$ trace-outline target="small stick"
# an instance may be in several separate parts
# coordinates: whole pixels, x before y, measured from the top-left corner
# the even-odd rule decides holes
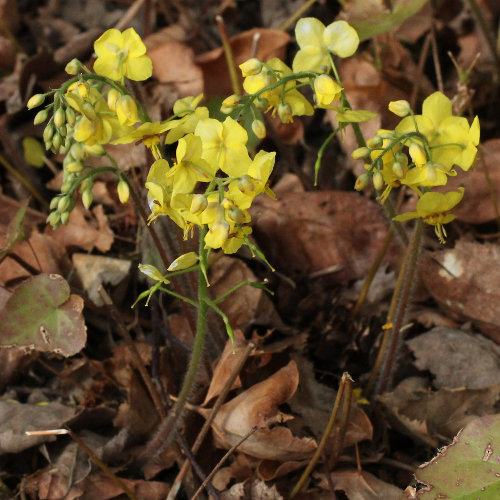
[[[281,30],[286,31],[308,10],[309,10],[316,1],[317,0],[309,0],[303,5],[284,22],[279,28]]]
[[[294,498],[302,489],[310,474],[318,461],[322,451],[324,448],[335,423],[342,400],[344,400],[344,407],[346,403],[344,396],[344,392],[348,393],[350,399],[352,392],[352,386],[353,380],[347,372],[344,372],[341,379],[339,387],[329,420],[319,444],[314,454],[302,475],[290,494],[290,499]],[[345,390],[348,385],[348,391]]]
[[[121,31],[126,26],[130,24],[133,18],[134,18],[141,7],[145,0],[136,0],[130,7],[118,23],[116,23],[115,28]]]
[[[216,15],[215,20],[217,24],[223,47],[224,52],[230,76],[232,85],[233,93],[240,96],[242,92],[239,79],[237,73],[232,50],[227,32],[224,21],[221,15]]]
[[[258,429],[255,425],[238,443],[228,450],[228,451],[222,458],[212,471],[210,473],[202,484],[190,500],[196,500],[205,487],[208,483],[227,460],[241,444],[245,441]]]

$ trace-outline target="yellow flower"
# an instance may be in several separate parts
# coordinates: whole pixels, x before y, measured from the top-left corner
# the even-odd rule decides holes
[[[221,170],[231,177],[238,177],[246,173],[251,162],[246,146],[248,138],[247,132],[240,124],[230,117],[227,117],[223,123],[217,120],[208,118],[200,121],[197,125],[195,131],[195,135],[200,137],[203,147],[202,158],[213,168]]]
[[[131,96],[127,95],[123,95],[116,100],[115,106],[116,114],[120,123],[120,124],[133,125],[139,121],[137,106],[136,102]]]
[[[94,49],[98,57],[94,64],[94,70],[97,74],[105,76],[115,81],[119,81],[126,77],[132,80],[139,81],[148,79],[152,74],[152,60],[146,55],[146,48],[140,37],[133,28],[129,28],[122,33],[116,29],[108,29],[94,44]]]
[[[328,53],[331,52],[343,58],[353,55],[359,44],[359,38],[354,28],[349,25],[346,21],[336,21],[325,27],[323,23],[317,19],[312,18],[303,18],[298,21],[295,29],[296,39],[300,49],[297,53],[293,62],[293,72],[299,72],[304,71],[327,72],[330,66]]]
[[[465,117],[453,116],[451,102],[443,93],[435,92],[425,99],[422,106],[422,114],[414,117],[406,116],[395,129],[396,133],[400,135],[410,132],[416,131],[415,121],[418,127],[418,131],[426,137],[429,143],[433,162],[441,164],[446,170],[450,170],[453,165],[457,165],[464,170],[468,170],[473,163],[477,152],[477,146],[479,142],[479,121],[477,116],[470,127]]]
[[[452,191],[444,194],[437,192],[430,192],[424,193],[417,203],[417,211],[405,213],[394,217],[394,220],[400,221],[404,221],[416,218],[420,218],[426,223],[434,226],[436,235],[441,243],[445,243],[446,232],[443,225],[454,220],[456,216],[450,212],[462,200],[464,193],[464,188],[460,187],[458,192]]]
[[[320,107],[325,107],[329,105],[334,101],[338,100],[341,95],[342,87],[335,82],[332,78],[324,74],[317,77],[314,81],[314,88],[317,99],[318,105]]]
[[[267,102],[267,107],[266,111],[273,110],[273,117],[277,110],[282,120],[285,123],[293,121],[292,116],[313,115],[314,109],[307,99],[295,88],[297,84],[295,80],[290,80],[284,86],[280,86],[266,91],[259,95]],[[276,75],[280,77],[285,77],[292,74],[291,69],[283,62],[278,58],[273,58],[266,63],[268,69],[263,70],[259,75],[246,77],[243,84],[245,91],[249,94],[254,94],[269,85],[277,81]],[[283,112],[279,113],[280,108]],[[288,110],[285,113],[284,109]]]
[[[262,62],[260,61],[256,58],[252,58],[239,65],[239,67],[241,70],[243,77],[247,77],[249,76],[259,74],[262,69]]]

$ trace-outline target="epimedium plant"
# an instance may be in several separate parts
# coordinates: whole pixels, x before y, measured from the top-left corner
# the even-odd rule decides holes
[[[143,81],[152,76],[152,64],[142,40],[132,27],[122,33],[114,28],[107,31],[93,44],[97,58],[91,71],[75,58],[65,68],[70,77],[60,88],[33,96],[28,102],[28,109],[37,107],[52,99],[35,117],[35,124],[47,122],[43,135],[46,149],[64,154],[62,192],[52,200],[47,222],[56,228],[67,222],[79,192],[86,209],[92,204],[92,185],[101,172],[113,172],[118,178],[117,192],[121,203],[129,200],[130,186],[104,145],[141,142],[151,151],[153,158],[145,184],[150,210],[148,223],[153,224],[160,216],[168,216],[179,228],[186,239],[196,235],[199,240],[198,251],[181,255],[171,263],[166,273],[147,263],[140,264],[139,269],[156,283],[136,299],[150,298],[157,291],[165,292],[197,308],[196,334],[191,359],[177,402],[146,452],[153,455],[169,441],[193,386],[203,348],[207,314],[211,309],[222,317],[228,334],[232,338],[231,325],[218,304],[237,288],[246,284],[264,288],[260,283],[242,283],[216,299],[210,299],[207,292],[209,255],[213,250],[233,255],[244,245],[265,262],[265,257],[250,238],[252,232],[250,208],[256,196],[263,194],[275,198],[268,181],[275,165],[275,152],[260,150],[251,155],[247,147],[248,134],[238,120],[249,113],[253,116],[252,130],[258,138],[265,138],[266,128],[260,113],[276,113],[283,123],[292,122],[295,116],[312,115],[318,107],[335,111],[338,125],[326,139],[318,154],[316,177],[320,168],[324,150],[334,137],[352,125],[359,147],[353,153],[353,158],[364,159],[366,172],[356,179],[355,189],[362,190],[372,181],[382,203],[387,203],[392,189],[407,186],[418,194],[417,211],[393,216],[397,222],[416,218],[433,226],[442,244],[446,235],[444,225],[454,219],[451,210],[461,201],[463,190],[442,194],[431,189],[446,184],[448,177],[456,174],[455,165],[466,171],[473,163],[479,138],[479,123],[476,117],[471,126],[466,119],[453,115],[450,100],[438,91],[424,101],[422,115],[415,115],[406,101],[390,102],[389,109],[403,119],[394,130],[382,130],[366,142],[358,124],[376,115],[368,111],[351,109],[335,64],[335,57],[351,57],[360,43],[356,32],[346,21],[336,21],[327,26],[312,17],[298,20],[295,31],[299,48],[291,68],[278,58],[265,61],[252,58],[241,65],[245,95],[231,95],[223,101],[221,110],[228,115],[224,120],[212,118],[207,107],[201,105],[203,95],[186,97],[175,101],[172,115],[166,120],[153,122],[129,89],[128,80]],[[196,301],[168,287],[175,275],[189,272],[198,272],[198,288]],[[90,156],[107,157],[110,165],[97,167],[87,164]],[[176,154],[172,163],[165,157],[164,147],[176,144]],[[313,95],[312,103],[302,91],[308,88]]]

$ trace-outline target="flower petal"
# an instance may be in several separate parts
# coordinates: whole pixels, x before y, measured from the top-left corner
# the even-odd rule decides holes
[[[341,20],[332,23],[325,28],[323,35],[324,44],[328,47],[329,50],[340,57],[344,58],[349,57],[355,53],[359,44],[359,38],[356,30],[345,21]]]

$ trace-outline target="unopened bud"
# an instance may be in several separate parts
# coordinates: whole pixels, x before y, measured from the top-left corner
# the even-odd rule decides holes
[[[238,224],[241,224],[245,222],[245,215],[243,211],[237,207],[235,206],[230,209],[228,213],[229,218]]]
[[[391,101],[388,106],[388,109],[393,113],[400,117],[404,117],[408,115],[409,114],[411,110],[409,102],[405,100],[400,100],[396,101]]]
[[[197,194],[193,196],[193,197],[190,208],[190,212],[195,215],[197,215],[201,213],[207,208],[208,204],[206,197],[200,194]]]
[[[411,143],[409,147],[409,152],[410,156],[415,164],[420,165],[425,164],[427,160],[427,158],[425,152],[421,146],[415,143]]]
[[[54,149],[55,149],[57,153],[59,149],[62,144],[62,138],[60,134],[59,133],[55,133],[52,139],[52,145]]]
[[[55,210],[57,207],[61,197],[59,196],[53,197],[49,205],[50,210]]]
[[[39,106],[43,104],[46,96],[46,94],[35,94],[29,99],[27,103],[27,107],[28,109],[32,109]]]
[[[229,96],[223,100],[222,105],[223,106],[230,108],[231,108],[239,104],[240,100],[240,97],[235,94]]]
[[[46,220],[46,223],[50,225],[55,229],[60,225],[61,216],[59,212],[55,211],[50,213]]]
[[[245,174],[239,179],[238,184],[238,188],[242,193],[247,194],[251,194],[256,191],[254,190],[256,189],[251,177],[249,175]]]
[[[81,64],[78,60],[79,59],[74,58],[67,64],[64,71],[70,75],[75,75],[79,72]]]
[[[383,142],[383,139],[378,135],[376,135],[368,140],[367,142],[367,146],[371,148],[377,148],[381,146]]]
[[[77,83],[76,87],[79,94],[83,99],[87,98],[90,92],[90,87],[88,83],[84,81],[82,81]]]
[[[255,75],[261,72],[262,68],[262,62],[260,61],[256,58],[252,58],[239,65],[240,70],[241,69],[243,77],[245,77]]]
[[[130,95],[125,95],[118,98],[116,102],[116,112],[118,119],[121,124],[133,125],[139,121],[138,114],[137,106],[135,101]]]
[[[252,123],[252,130],[256,136],[256,137],[260,139],[264,139],[266,136],[266,128],[264,124],[261,120],[254,120]]]
[[[366,158],[371,154],[371,150],[367,147],[359,147],[353,151],[351,155],[353,159],[361,159]]]
[[[54,134],[55,130],[54,126],[51,124],[50,124],[46,126],[43,133],[43,138],[44,142],[50,142]]]
[[[65,167],[66,170],[71,173],[78,173],[82,171],[84,167],[82,162],[80,161],[75,161],[68,163]]]
[[[278,106],[278,114],[282,123],[292,123],[293,121],[292,109],[290,105],[286,103],[281,102]]]
[[[82,107],[82,111],[85,116],[90,120],[95,120],[97,116],[93,105],[88,101],[84,101]]]
[[[402,179],[404,176],[404,172],[403,167],[400,162],[395,161],[392,166],[392,171],[395,176],[400,179]]]
[[[269,103],[268,99],[264,97],[259,97],[254,100],[254,106],[259,110],[264,111],[268,109],[270,104]]]
[[[70,208],[72,198],[69,196],[62,196],[61,198],[60,196],[57,206],[57,210],[60,214],[66,211]]]
[[[93,201],[93,195],[91,190],[86,190],[82,192],[81,197],[83,206],[87,209],[89,209]]]
[[[74,143],[71,147],[70,152],[71,156],[76,160],[80,160],[84,158],[84,149],[81,143]]]
[[[74,126],[74,125],[76,121],[76,116],[74,111],[71,107],[67,107],[65,111],[65,115],[67,124]]]
[[[61,213],[60,219],[60,223],[63,225],[67,224],[69,220],[71,211],[69,211]]]
[[[370,179],[370,175],[368,173],[364,173],[357,177],[355,184],[354,189],[358,191],[361,191],[367,187],[369,183]]]
[[[125,203],[128,201],[130,194],[130,189],[128,184],[124,179],[120,179],[117,186],[117,191],[119,199],[121,203]]]
[[[224,209],[228,210],[234,206],[234,202],[231,200],[227,198],[224,198],[221,204]]]
[[[66,116],[64,110],[60,107],[55,111],[54,116],[54,122],[55,126],[59,128],[60,127],[64,125],[66,121]]]
[[[118,99],[121,95],[119,91],[113,88],[111,88],[108,93],[107,96],[107,102],[108,106],[111,111],[115,111],[116,109],[116,103]]]
[[[378,191],[382,189],[384,185],[384,181],[383,176],[380,171],[376,171],[373,175],[372,180],[374,188]]]
[[[46,121],[48,117],[48,113],[49,113],[47,109],[43,109],[37,113],[33,121],[34,125],[37,125],[42,123]]]

